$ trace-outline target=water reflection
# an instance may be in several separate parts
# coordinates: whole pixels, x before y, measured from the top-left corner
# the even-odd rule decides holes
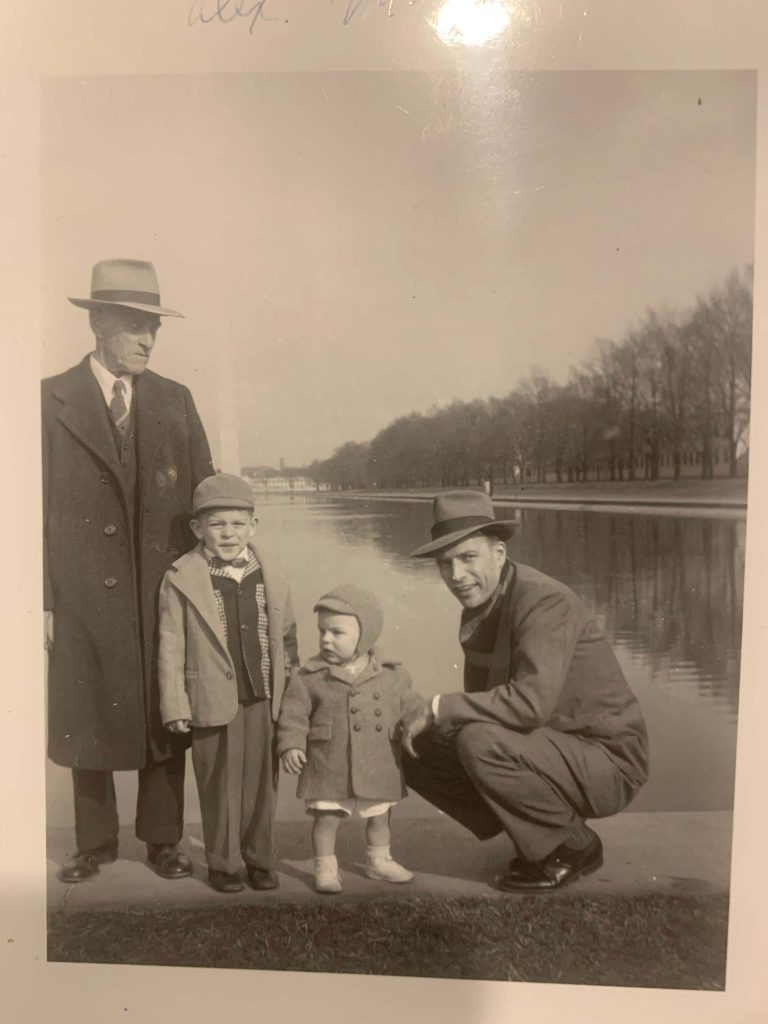
[[[525,509],[520,513],[521,527],[511,544],[511,556],[570,584],[595,610],[644,709],[651,735],[652,763],[650,782],[632,806],[636,809],[722,809],[732,807],[744,560],[745,523],[731,520]],[[410,559],[410,552],[429,536],[431,503],[294,497],[267,501],[258,511],[263,542],[278,549],[291,575],[298,615],[302,657],[315,648],[314,602],[323,591],[344,579],[376,590],[386,611],[382,649],[405,662],[424,696],[461,688],[462,658],[457,636],[460,607],[442,584],[431,561]],[[418,800],[408,800],[408,807],[419,808]]]
[[[663,684],[674,671],[675,681],[695,683],[706,697],[720,700],[735,720],[737,710],[745,543],[744,521],[658,517],[644,515],[524,509],[518,514],[522,525],[510,544],[511,558],[528,563],[567,583],[594,607],[600,621],[614,643],[645,659],[655,679]],[[425,564],[407,555],[428,537],[431,513],[427,503],[391,504],[366,502],[367,514],[361,515],[358,501],[356,514],[330,515],[340,537],[349,542],[375,542],[381,549],[387,564],[413,576],[424,572]]]

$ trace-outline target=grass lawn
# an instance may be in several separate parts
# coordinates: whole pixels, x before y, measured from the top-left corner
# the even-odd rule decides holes
[[[728,906],[727,896],[658,895],[616,897],[572,896],[494,900],[428,896],[360,901],[351,900],[206,909],[53,912],[49,917],[48,960],[55,961],[282,970],[338,973],[718,990],[724,989]]]

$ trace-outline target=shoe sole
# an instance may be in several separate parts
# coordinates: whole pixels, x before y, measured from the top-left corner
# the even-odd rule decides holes
[[[165,874],[155,865],[150,862],[147,862],[157,876],[167,880],[177,880],[192,877],[193,871],[191,867],[183,873]]]
[[[59,881],[63,884],[79,884],[90,881],[96,878],[101,873],[98,871],[91,873],[90,875],[78,878],[66,878],[59,875]]]
[[[385,875],[370,871],[366,871],[366,875],[368,878],[373,880],[389,882],[393,884],[406,884],[409,882],[413,881],[414,875],[412,875],[408,878],[392,878]]]

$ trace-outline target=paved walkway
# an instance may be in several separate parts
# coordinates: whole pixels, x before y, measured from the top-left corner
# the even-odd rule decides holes
[[[610,512],[634,512],[675,515],[709,516],[719,518],[745,518],[747,510],[746,491],[739,493],[734,489],[725,494],[706,487],[700,490],[684,488],[677,492],[661,488],[657,490],[651,482],[645,487],[641,485],[627,486],[616,485],[616,490],[565,484],[560,486],[534,485],[517,489],[510,486],[497,490],[493,496],[493,504],[505,506],[576,510],[580,509]],[[335,492],[345,498],[419,502],[432,500],[440,489],[349,492]]]
[[[160,908],[249,904],[255,901],[300,902],[350,898],[367,899],[384,895],[410,896],[420,894],[510,898],[492,887],[494,878],[503,869],[510,855],[509,843],[503,836],[482,844],[448,817],[406,818],[393,820],[393,850],[398,859],[417,874],[414,881],[404,886],[372,881],[365,877],[362,827],[359,822],[346,822],[339,831],[338,854],[344,888],[343,896],[319,896],[313,889],[308,822],[277,822],[276,831],[281,888],[273,893],[257,893],[249,889],[239,894],[222,896],[207,885],[200,825],[190,825],[183,843],[194,864],[194,877],[176,881],[161,880],[144,862],[145,849],[126,828],[121,834],[121,857],[115,864],[104,866],[96,879],[74,885],[63,885],[57,878],[58,867],[72,852],[72,836],[68,830],[54,830],[49,834],[48,903],[51,910],[90,910],[145,907]],[[729,812],[661,812],[653,813],[627,813],[596,823],[605,847],[605,864],[599,871],[564,891],[604,895],[661,892],[685,894],[727,893],[729,886],[732,816]]]

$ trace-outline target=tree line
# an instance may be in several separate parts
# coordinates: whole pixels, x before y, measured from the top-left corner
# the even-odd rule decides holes
[[[695,452],[703,479],[714,476],[713,450],[717,440],[727,449],[728,476],[736,476],[738,458],[749,427],[753,283],[751,266],[732,273],[687,311],[651,310],[619,341],[598,338],[587,361],[570,369],[567,384],[558,384],[539,368],[532,367],[516,387],[503,397],[461,401],[400,417],[381,430],[369,443],[346,442],[329,459],[313,462],[305,472],[315,480],[340,489],[469,486],[487,481],[506,484],[524,478],[541,482],[553,475],[557,482],[580,482],[596,474],[610,480],[659,479],[662,455],[671,458],[674,479],[680,478],[685,452]]]

